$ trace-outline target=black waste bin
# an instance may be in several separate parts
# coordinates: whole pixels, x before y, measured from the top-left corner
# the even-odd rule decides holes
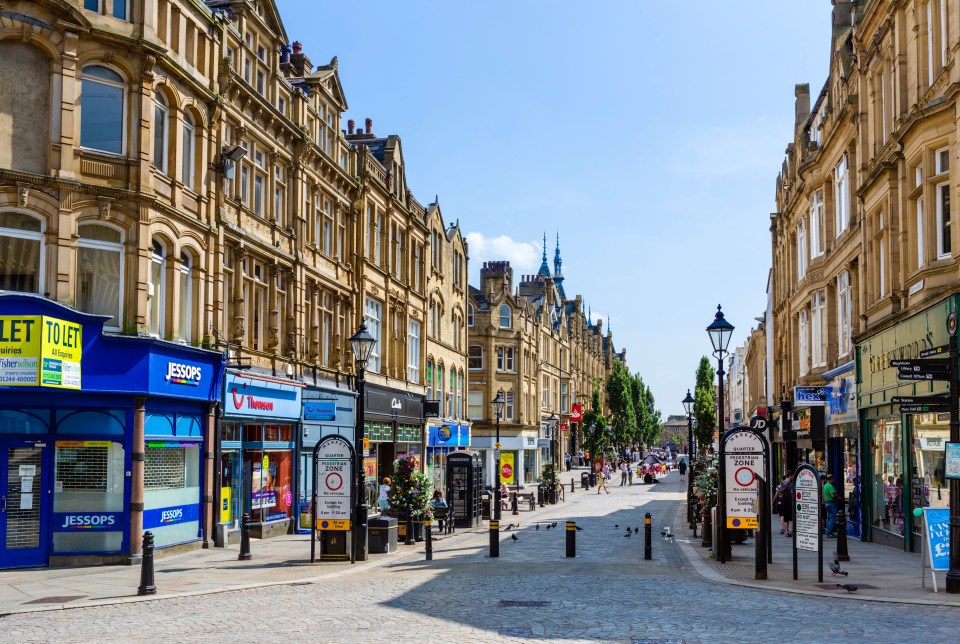
[[[537,503],[542,507],[546,502],[548,486],[546,483],[540,483],[537,488]]]
[[[591,471],[589,474],[589,478],[590,484],[591,487],[595,487],[597,484],[597,475],[595,472]]]
[[[394,517],[381,517],[368,520],[369,532],[369,538],[368,547],[370,553],[385,554],[397,551],[398,535],[398,520]]]
[[[558,504],[558,488],[556,483],[551,483],[548,488],[548,494],[547,499],[550,504]]]
[[[581,485],[582,489],[590,489],[590,472],[581,472]]]

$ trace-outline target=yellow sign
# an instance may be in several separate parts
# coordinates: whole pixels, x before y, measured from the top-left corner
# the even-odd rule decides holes
[[[370,449],[370,442],[369,438],[365,437],[363,438],[362,449],[366,451]]]
[[[264,472],[270,471],[269,470],[269,463],[270,463],[268,454],[264,454],[262,461],[262,467]]]
[[[499,450],[502,447],[500,442],[499,441],[495,443],[495,448]]]
[[[350,530],[350,520],[341,520],[321,519],[317,518],[317,530]]]
[[[56,441],[56,447],[110,447],[113,441],[86,440],[88,441]]]
[[[757,517],[727,517],[727,528],[732,529],[758,529],[759,525]]]
[[[0,385],[17,386],[42,386],[77,389],[81,387],[82,328],[79,324],[45,316],[0,316]]]
[[[226,523],[232,521],[231,512],[231,487],[221,487],[221,494],[220,523]]]
[[[514,482],[515,468],[514,453],[501,453],[500,460],[500,478],[502,483],[513,484]]]

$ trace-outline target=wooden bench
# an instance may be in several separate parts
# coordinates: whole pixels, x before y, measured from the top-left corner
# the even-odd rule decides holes
[[[434,520],[438,530],[437,534],[452,534],[455,530],[455,521],[451,507],[433,507]],[[444,529],[440,530],[441,521]]]
[[[536,492],[522,493],[511,492],[511,504],[513,496],[517,496],[518,510],[526,510],[533,511],[536,506]],[[512,508],[512,504],[507,506]]]

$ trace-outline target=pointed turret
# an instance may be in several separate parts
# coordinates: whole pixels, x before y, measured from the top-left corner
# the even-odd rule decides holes
[[[540,268],[537,274],[544,277],[550,277],[550,272],[547,259],[546,242],[546,236],[544,231],[543,238],[543,246],[542,263]]]
[[[566,299],[565,291],[563,285],[564,279],[562,275],[562,260],[560,255],[559,240],[559,232],[557,232],[556,243],[556,247],[554,259],[554,280],[559,293],[559,295],[562,301]]]

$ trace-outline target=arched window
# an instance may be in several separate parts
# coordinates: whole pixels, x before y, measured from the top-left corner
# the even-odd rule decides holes
[[[111,316],[105,325],[105,329],[119,331],[122,323],[123,277],[123,236],[117,229],[101,224],[79,224],[78,229],[78,243],[76,289],[76,304],[80,310],[89,313]]]
[[[432,358],[428,358],[426,362],[426,380],[427,394],[426,396],[427,400],[434,400],[433,387],[433,376],[434,364]]]
[[[80,103],[81,108],[81,130],[80,139],[82,147],[118,155],[123,155],[124,105],[124,81],[116,72],[99,65],[91,65],[83,68]]]
[[[5,290],[35,293],[42,293],[44,275],[43,238],[43,224],[41,220],[30,215],[13,212],[0,212],[0,290]]]
[[[179,278],[179,336],[182,342],[190,344],[193,340],[192,325],[192,310],[193,306],[192,289],[192,260],[189,254],[181,251],[180,257]]]
[[[153,164],[157,169],[166,174],[168,170],[167,158],[168,132],[167,128],[168,118],[168,107],[166,99],[160,92],[156,92],[154,96],[153,150]]]
[[[444,371],[443,363],[437,364],[437,396],[440,403],[440,418],[446,417],[446,409]]]
[[[504,329],[508,329],[512,327],[512,315],[511,308],[506,304],[502,304],[499,308],[499,313],[500,321],[499,326]]]
[[[195,190],[195,158],[196,152],[195,123],[190,113],[184,114],[182,138],[182,158],[181,179],[184,186],[191,190]]]
[[[473,328],[474,326],[474,316],[475,312],[473,304],[468,304],[467,311],[467,323],[468,327]]]
[[[150,269],[150,279],[148,291],[150,335],[162,337],[164,332],[163,325],[165,314],[165,272],[166,250],[163,244],[158,239],[153,239]]]

